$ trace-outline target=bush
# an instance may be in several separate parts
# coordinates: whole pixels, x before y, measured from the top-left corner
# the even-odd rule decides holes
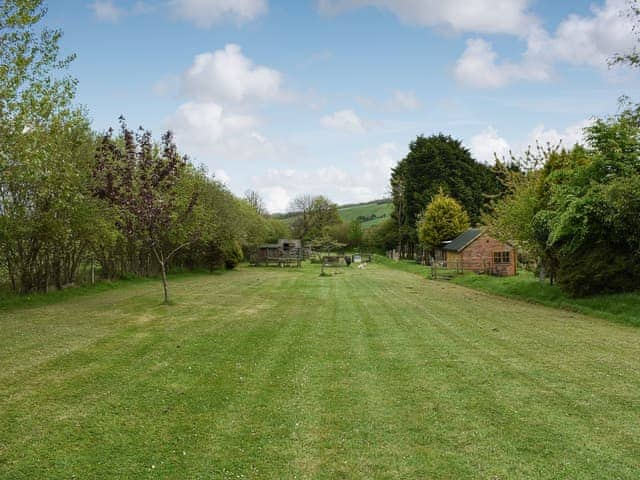
[[[241,245],[236,241],[234,241],[229,244],[225,250],[224,255],[224,264],[226,269],[234,269],[240,262],[243,258],[243,253]]]
[[[557,274],[558,284],[562,291],[573,297],[582,297],[602,293],[625,292],[637,290],[640,280],[640,261],[631,253],[619,247],[605,244],[600,244],[578,254],[561,258]]]

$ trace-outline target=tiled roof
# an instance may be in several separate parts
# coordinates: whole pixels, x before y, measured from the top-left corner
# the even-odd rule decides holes
[[[450,242],[443,246],[442,249],[446,251],[451,251],[460,252],[468,245],[482,234],[483,230],[479,228],[471,228],[461,234]]]

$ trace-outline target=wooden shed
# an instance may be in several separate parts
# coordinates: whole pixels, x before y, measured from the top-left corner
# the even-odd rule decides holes
[[[434,261],[448,268],[456,268],[462,270],[504,276],[511,276],[517,273],[517,254],[515,248],[511,245],[491,237],[484,228],[471,228],[452,240],[444,243],[435,251]]]
[[[258,260],[273,258],[293,257],[296,258],[301,257],[302,253],[302,242],[298,239],[279,239],[277,243],[271,244],[264,244],[259,246],[256,253],[256,256]]]

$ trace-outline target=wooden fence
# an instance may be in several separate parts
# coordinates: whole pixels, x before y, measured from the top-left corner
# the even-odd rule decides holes
[[[250,265],[255,266],[266,266],[289,267],[300,267],[302,260],[300,257],[288,256],[270,256],[264,257],[252,256],[250,259]]]
[[[447,280],[451,279],[456,276],[464,273],[464,265],[462,261],[456,261],[454,262],[433,262],[430,266],[432,279],[443,279]]]

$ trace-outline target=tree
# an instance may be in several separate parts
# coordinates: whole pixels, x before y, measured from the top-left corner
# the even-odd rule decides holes
[[[533,218],[542,217],[546,219],[546,244],[558,254],[558,284],[565,292],[577,296],[636,289],[640,279],[640,135],[639,112],[628,110],[615,117],[597,120],[594,125],[586,129],[588,149],[575,149],[565,155],[561,164],[549,162],[550,169],[545,185],[549,185],[549,203]]]
[[[74,59],[74,55],[59,59],[59,41],[62,35],[62,31],[39,27],[47,11],[42,0],[4,0],[0,5],[0,104],[0,138],[7,141],[16,140],[15,135],[21,134],[28,128],[33,128],[68,109],[75,93],[76,80],[61,74]]]
[[[40,26],[46,13],[42,0],[5,0],[0,6],[0,249],[14,289],[24,293],[34,290],[47,290],[51,282],[58,288],[74,281],[80,263],[89,246],[98,235],[96,230],[103,225],[99,221],[99,205],[92,201],[89,188],[93,139],[85,113],[72,105],[76,81],[63,73],[74,57],[59,58],[60,31]]]
[[[443,134],[428,137],[418,136],[409,146],[409,153],[392,171],[391,181],[392,197],[394,204],[394,212],[393,217],[397,225],[399,248],[406,250],[405,254],[411,254],[413,248],[418,241],[416,226],[419,217],[431,199],[440,189],[460,203],[470,217],[471,222],[475,223],[479,221],[483,207],[488,203],[488,198],[498,193],[500,186],[492,169],[475,161],[461,142]]]
[[[361,246],[364,236],[364,234],[361,222],[357,220],[353,220],[349,225],[348,242],[351,246],[359,248]]]
[[[610,66],[618,64],[625,64],[635,68],[640,67],[640,52],[637,46],[635,46],[631,51],[616,53],[610,58],[608,62]],[[632,28],[632,32],[636,38],[636,39],[640,41],[640,2],[637,0],[628,0],[628,6],[627,15],[634,23]]]
[[[248,189],[244,194],[244,198],[256,211],[259,215],[266,216],[268,213],[263,200],[259,193],[253,190]]]
[[[441,245],[443,241],[453,239],[469,228],[469,218],[467,214],[458,202],[440,190],[433,198],[425,210],[418,223],[418,233],[421,244],[429,249],[433,249]]]
[[[337,205],[325,197],[323,196],[316,196],[313,199],[309,213],[309,231],[308,233],[312,238],[321,236],[326,228],[341,223]]]
[[[140,246],[146,247],[152,255],[160,269],[165,304],[169,302],[167,274],[169,262],[181,250],[202,237],[204,232],[213,225],[204,217],[211,211],[202,207],[198,201],[206,186],[206,178],[193,171],[186,158],[179,154],[170,132],[163,134],[160,145],[154,145],[150,132],[140,129],[135,136],[121,117],[121,142],[114,140],[110,130],[104,135],[97,156],[95,175],[95,193],[98,198],[109,201],[119,212],[117,224],[129,241],[129,248],[139,261]]]
[[[544,154],[544,165],[540,169],[527,172],[510,190],[510,194],[495,204],[491,228],[505,239],[516,240],[538,256],[540,264],[549,275],[552,282],[556,278],[561,289],[568,294],[578,296],[635,289],[640,281],[640,164],[640,117],[637,110],[629,109],[614,117],[598,120],[585,130],[586,146],[575,146],[571,149],[548,149]]]
[[[304,242],[307,238],[311,227],[311,211],[313,204],[313,196],[306,194],[295,197],[289,206],[289,212],[296,213],[298,214],[292,225],[292,233]]]
[[[543,185],[548,171],[543,169],[551,159],[557,159],[552,162],[560,165],[560,159],[564,154],[559,145],[537,145],[533,148],[529,147],[520,158],[512,156],[508,164],[498,161],[495,167],[496,173],[503,186],[503,194],[493,199],[491,206],[483,217],[483,221],[488,227],[492,235],[504,241],[517,245],[519,251],[532,258],[536,259],[541,278],[547,275],[552,283],[557,269],[557,259],[553,250],[548,247],[544,230],[544,218],[533,219],[537,213],[550,201]]]
[[[337,205],[323,196],[302,195],[295,198],[290,206],[290,211],[295,212],[298,214],[293,223],[292,228],[294,235],[304,241],[312,239],[321,236],[325,228],[339,223],[340,221]]]
[[[363,231],[363,244],[369,248],[369,249],[383,253],[397,247],[397,234],[396,230],[397,226],[392,218],[389,218]]]

